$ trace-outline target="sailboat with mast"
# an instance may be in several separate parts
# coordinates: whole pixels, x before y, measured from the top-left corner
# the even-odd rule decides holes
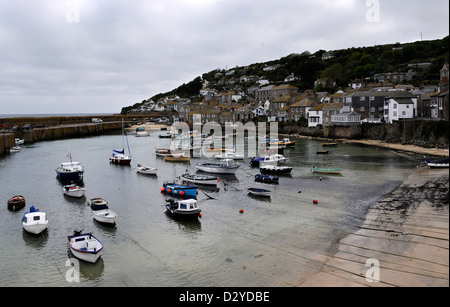
[[[127,136],[124,129],[124,122],[122,117],[122,135],[123,139],[122,150],[113,149],[113,154],[109,157],[110,163],[118,164],[123,165],[130,165],[131,161],[131,156],[130,149]],[[128,154],[127,156],[125,153],[125,140],[127,144]]]

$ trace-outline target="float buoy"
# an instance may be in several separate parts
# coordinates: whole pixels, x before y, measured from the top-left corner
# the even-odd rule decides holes
[[[315,204],[318,204],[318,200],[313,200],[314,205]]]
[[[171,193],[173,191],[170,189],[168,189],[168,193]]]
[[[161,189],[161,192],[165,192],[165,188],[163,186]]]
[[[199,218],[203,217],[202,216],[202,213],[199,213]]]
[[[184,191],[180,191],[180,193],[178,193],[182,196],[186,193]]]
[[[301,193],[303,191],[299,190],[298,193]]]
[[[239,213],[243,213],[244,211],[245,210],[241,209],[240,208]]]

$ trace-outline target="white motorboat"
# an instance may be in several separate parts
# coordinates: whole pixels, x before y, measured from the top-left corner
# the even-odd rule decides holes
[[[261,162],[260,160],[260,165],[277,165],[280,163],[284,163],[288,160],[282,155],[280,154],[277,154],[273,155],[265,156],[263,160]]]
[[[189,199],[176,201],[173,199],[167,199],[166,202],[165,211],[175,217],[187,219],[195,219],[201,216],[201,209],[198,208],[198,204],[197,200],[193,199]]]
[[[264,165],[260,167],[260,171],[261,173],[278,174],[287,174],[291,173],[292,169],[292,167],[285,166],[269,165]]]
[[[35,234],[39,234],[46,229],[47,229],[48,225],[48,221],[46,213],[40,211],[33,206],[30,207],[30,212],[26,212],[23,217],[22,220],[22,225],[24,229],[28,232]]]
[[[183,180],[190,183],[197,184],[208,185],[212,185],[216,186],[219,181],[219,178],[215,176],[203,175],[194,174],[190,174],[184,173],[186,174],[181,175],[182,180]]]
[[[84,168],[80,162],[73,162],[72,160],[71,153],[69,153],[67,157],[69,158],[70,162],[65,162],[61,163],[59,167],[56,168],[57,177],[64,181],[81,181],[83,180],[84,172]]]
[[[66,185],[63,187],[63,191],[64,195],[71,197],[77,198],[81,198],[85,196],[85,189],[73,183],[74,184]]]
[[[145,166],[138,164],[137,167],[137,172],[142,174],[151,175],[156,175],[158,169],[156,168]]]
[[[18,145],[14,146],[7,150],[11,153],[15,152],[19,152],[21,148],[19,147],[21,146],[16,146]]]
[[[234,163],[234,160],[230,159],[224,159],[219,163],[201,163],[196,165],[196,168],[202,171],[211,173],[226,174],[235,174],[238,168],[239,168],[239,164]]]
[[[116,222],[117,214],[113,211],[109,209],[103,209],[101,210],[92,210],[93,214],[95,220],[102,223],[113,224],[117,223]]]
[[[72,254],[79,259],[92,263],[95,263],[99,258],[103,249],[103,243],[90,233],[82,233],[83,230],[75,229],[74,234],[68,237],[68,245]]]
[[[426,160],[427,164],[430,168],[449,168],[449,158],[445,158],[441,159],[432,161],[430,160]]]
[[[24,144],[24,139],[15,138],[15,143],[16,145],[20,145]]]

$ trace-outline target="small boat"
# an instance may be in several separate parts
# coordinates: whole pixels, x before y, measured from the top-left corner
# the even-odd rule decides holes
[[[138,137],[142,137],[149,136],[148,132],[145,129],[145,127],[137,127],[135,131],[135,136]]]
[[[110,209],[103,209],[99,210],[92,210],[93,214],[95,220],[102,223],[113,224],[117,223],[116,222],[117,215],[116,212],[115,212]]]
[[[316,154],[327,154],[330,152],[327,150],[317,150]]]
[[[24,139],[15,138],[15,143],[16,145],[20,145],[24,144]]]
[[[176,162],[189,162],[191,157],[189,156],[191,155],[187,155],[184,153],[170,153],[172,154],[168,154],[164,156],[165,161]]]
[[[145,166],[138,164],[137,167],[137,172],[142,174],[151,175],[156,175],[158,169],[156,168]]]
[[[427,159],[426,161],[428,166],[431,168],[449,168],[449,158],[445,158],[441,159],[432,161]]]
[[[338,142],[328,142],[324,143],[321,143],[321,145],[325,147],[330,146],[334,146],[338,145]]]
[[[195,219],[200,216],[201,211],[198,207],[197,200],[193,199],[179,200],[177,201],[173,199],[167,199],[165,207],[165,212],[175,217],[182,218],[190,218]]]
[[[341,174],[342,169],[338,169],[338,168],[333,169],[325,168],[313,167],[312,170],[312,172],[316,173],[329,174]]]
[[[159,138],[172,138],[173,135],[170,133],[166,133],[168,134],[160,135],[159,134]]]
[[[19,152],[21,148],[19,147],[21,146],[17,146],[17,145],[12,147],[8,149],[7,148],[7,152],[12,153]]]
[[[102,210],[107,209],[109,208],[108,203],[109,202],[102,198],[92,198],[90,201],[90,206],[92,210]]]
[[[46,229],[47,229],[48,224],[48,220],[46,214],[46,213],[40,211],[33,206],[31,206],[30,211],[25,213],[22,219],[22,225],[24,229],[28,232],[35,234],[39,234]]]
[[[266,189],[256,188],[248,188],[248,193],[253,194],[251,195],[259,196],[270,197],[271,195],[271,191]]]
[[[8,207],[9,210],[13,210],[14,211],[22,209],[24,206],[25,208],[26,202],[25,197],[21,195],[17,195],[9,199],[7,203]]]
[[[73,162],[72,159],[71,153],[70,153],[66,156],[69,158],[69,162],[63,162],[59,167],[55,169],[58,178],[63,181],[68,181],[72,182],[83,181],[84,172],[84,168],[80,162]]]
[[[163,157],[169,154],[171,154],[171,152],[170,148],[164,147],[155,147],[155,152],[157,156],[163,156]]]
[[[295,141],[290,141],[290,139],[288,138],[284,138],[283,141],[281,141],[277,139],[272,140],[268,142],[267,141],[267,145],[274,146],[288,146],[290,147],[295,146]]]
[[[81,198],[85,196],[85,189],[79,186],[77,186],[74,182],[73,184],[67,185],[66,184],[63,188],[63,191],[64,195],[71,197],[77,198]]]
[[[122,165],[130,165],[131,161],[131,156],[127,135],[125,132],[123,125],[123,118],[122,121],[122,127],[123,145],[122,150],[119,150],[113,149],[113,152],[109,158],[110,163]],[[126,140],[128,151],[128,155],[125,154],[125,150],[124,147],[125,140]]]
[[[260,165],[268,165],[266,164],[276,165],[280,163],[284,163],[288,160],[282,155],[280,154],[277,154],[273,155],[265,156],[263,160],[261,162],[260,160]]]
[[[224,159],[219,163],[204,163],[198,164],[197,163],[196,168],[202,171],[211,173],[228,174],[235,174],[238,168],[239,168],[239,164],[234,163],[234,160],[230,159]]]
[[[91,263],[95,263],[99,258],[103,249],[103,244],[94,236],[90,233],[82,233],[83,230],[75,229],[73,235],[68,236],[68,245],[72,254],[77,258]]]
[[[255,177],[255,181],[266,183],[279,183],[279,177],[275,176],[268,175],[262,174],[256,174]]]
[[[220,181],[218,177],[214,176],[204,175],[190,174],[184,173],[186,174],[181,175],[182,180],[183,180],[190,183],[197,184],[208,185],[212,185],[216,186],[219,181]]]
[[[283,174],[287,174],[291,173],[292,169],[292,167],[285,166],[271,165],[262,165],[264,166],[260,166],[260,172],[263,173]]]
[[[161,192],[165,192],[171,194],[179,196],[188,197],[196,197],[198,193],[198,187],[194,185],[185,185],[174,183],[169,183],[165,182],[164,184],[163,182],[163,187],[161,188]]]

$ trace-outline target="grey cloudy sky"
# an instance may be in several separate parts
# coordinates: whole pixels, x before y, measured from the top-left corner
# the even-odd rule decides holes
[[[221,69],[278,59],[289,54],[309,51],[341,49],[399,42],[403,43],[421,40],[421,34],[424,40],[441,39],[449,34],[449,0],[419,0],[167,0],[0,0],[0,114],[59,113],[119,113],[122,107],[134,104],[161,92],[165,92],[217,68]]]

